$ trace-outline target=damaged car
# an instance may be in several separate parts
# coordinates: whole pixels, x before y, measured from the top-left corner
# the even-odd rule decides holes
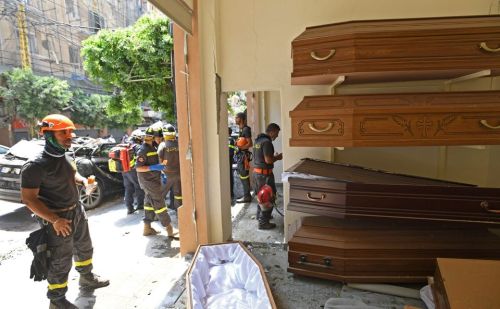
[[[84,187],[78,185],[80,200],[85,209],[91,209],[100,205],[106,196],[123,191],[123,180],[121,174],[110,172],[108,166],[108,154],[110,149],[116,145],[113,143],[102,143],[93,139],[87,139],[84,143],[73,144],[68,154],[74,157],[78,172],[84,177],[95,175],[97,183],[97,187],[91,194],[87,194]],[[25,162],[35,153],[43,151],[45,140],[34,140],[30,141],[22,140],[10,148],[6,154],[0,157],[0,200],[4,200],[16,202],[21,202],[20,185],[20,177],[21,169]]]

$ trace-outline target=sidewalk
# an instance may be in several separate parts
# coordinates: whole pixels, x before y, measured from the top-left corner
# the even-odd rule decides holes
[[[189,265],[179,254],[179,242],[170,240],[158,222],[153,223],[154,228],[162,231],[161,235],[146,237],[142,236],[142,212],[127,216],[125,207],[120,199],[115,199],[94,210],[88,211],[90,229],[94,247],[94,269],[97,274],[110,279],[111,283],[109,287],[98,289],[89,294],[80,293],[78,286],[78,274],[73,268],[69,277],[69,290],[67,294],[68,299],[75,302],[80,308],[136,308],[168,308],[165,303],[168,292],[183,275]],[[29,269],[33,254],[27,249],[22,240],[26,238],[30,231],[37,228],[36,224],[29,224],[30,230],[23,228],[32,220],[23,209],[14,210],[15,217],[10,213],[0,213],[0,244],[4,245],[8,239],[15,239],[15,244],[11,243],[12,248],[0,263],[0,286],[2,286],[2,294],[0,301],[0,308],[49,308],[46,293],[47,281],[35,282],[29,278]],[[12,224],[6,225],[3,217],[19,221],[19,232]],[[5,248],[1,249],[5,253]]]

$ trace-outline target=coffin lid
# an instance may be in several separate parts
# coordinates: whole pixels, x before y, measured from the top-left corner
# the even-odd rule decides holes
[[[348,21],[317,26],[307,27],[306,30],[293,40],[292,45],[299,45],[308,44],[308,41],[315,40],[327,37],[339,40],[353,38],[376,38],[397,36],[414,34],[419,36],[434,35],[437,30],[441,35],[446,34],[460,34],[464,28],[468,29],[467,33],[473,33],[475,28],[484,33],[490,28],[492,32],[498,32],[500,19],[500,15],[478,15],[476,16],[428,17],[427,18],[363,20]]]
[[[371,184],[392,185],[432,186],[455,187],[476,187],[474,185],[456,182],[446,181],[429,178],[393,173],[385,171],[373,169],[348,164],[336,163],[308,158],[304,158],[299,162],[285,171],[289,173],[295,173],[325,177],[339,182]],[[289,176],[293,178],[294,175]]]

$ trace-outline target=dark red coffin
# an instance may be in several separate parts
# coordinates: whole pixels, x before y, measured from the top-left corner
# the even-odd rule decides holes
[[[435,273],[436,257],[452,258],[500,259],[500,237],[482,226],[465,228],[458,224],[429,223],[409,222],[411,223],[380,222],[352,219],[342,220],[331,217],[304,217],[299,225],[290,229],[292,237],[288,243],[289,248],[288,257],[289,266],[288,271],[296,274],[346,282],[426,282],[427,278]]]
[[[380,219],[455,222],[500,226],[500,188],[485,188],[464,184],[390,173],[358,167],[309,159],[304,159],[288,170],[290,187],[290,201],[287,209],[310,214],[340,218],[376,218]]]

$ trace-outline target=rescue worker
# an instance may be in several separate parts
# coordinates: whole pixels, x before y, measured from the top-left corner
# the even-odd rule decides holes
[[[65,298],[68,284],[68,275],[72,266],[72,258],[74,258],[76,270],[80,273],[79,286],[86,289],[93,289],[108,286],[109,282],[92,273],[93,266],[92,262],[93,248],[84,207],[80,204],[77,183],[84,186],[90,191],[89,181],[76,171],[76,166],[73,159],[65,153],[71,146],[72,135],[75,127],[72,121],[64,115],[55,114],[44,117],[39,127],[46,140],[44,150],[25,163],[21,172],[21,195],[24,203],[34,213],[41,224],[48,225],[47,232],[50,255],[47,278],[48,284],[47,296],[50,300],[49,308],[78,308]]]
[[[173,194],[173,205],[170,205],[172,209],[177,210],[182,204],[182,196],[180,172],[180,166],[178,142],[176,138],[176,129],[170,124],[163,127],[163,134],[164,140],[160,145],[158,149],[158,154],[160,161],[166,167],[163,171],[167,178],[166,186],[164,189],[164,199],[169,191]]]
[[[142,210],[144,205],[144,201],[145,195],[144,190],[142,190],[139,184],[137,173],[135,167],[137,156],[138,151],[143,141],[144,137],[144,133],[141,129],[137,129],[132,132],[128,142],[132,148],[134,153],[134,157],[130,160],[130,171],[122,173],[124,186],[125,190],[125,202],[127,209],[127,214],[131,214],[138,210]],[[137,206],[134,210],[134,194],[137,202]]]
[[[237,199],[237,203],[247,203],[251,202],[252,198],[250,191],[250,185],[249,172],[250,168],[251,152],[248,150],[252,147],[251,128],[247,124],[246,113],[238,113],[235,118],[236,123],[240,129],[238,138],[236,144],[238,150],[235,155],[235,160],[237,163],[238,172],[243,188],[243,195],[241,198]]]
[[[276,123],[270,123],[266,129],[266,133],[259,134],[255,140],[254,151],[253,175],[255,192],[259,192],[263,186],[267,184],[272,188],[273,194],[273,203],[266,205],[260,203],[257,207],[258,229],[271,229],[277,226],[273,223],[269,222],[273,210],[273,206],[276,195],[277,192],[273,173],[274,163],[279,160],[282,160],[282,154],[275,154],[272,142],[279,136],[280,128]]]
[[[171,223],[171,219],[167,211],[162,192],[161,171],[166,167],[159,163],[159,159],[156,148],[153,143],[158,142],[158,137],[162,138],[162,133],[161,128],[154,128],[150,127],[146,129],[144,141],[137,154],[136,167],[139,183],[141,187],[145,192],[144,217],[144,227],[143,236],[155,235],[159,233],[151,227],[151,223],[155,218],[155,214],[159,217],[161,224],[165,227],[169,237],[174,237],[174,231]]]
[[[231,127],[228,127],[228,138],[229,158],[229,166],[230,188],[231,200],[233,205],[234,197],[234,177],[233,173],[234,155],[237,148],[235,145],[234,137],[233,139],[232,135],[232,131]]]

